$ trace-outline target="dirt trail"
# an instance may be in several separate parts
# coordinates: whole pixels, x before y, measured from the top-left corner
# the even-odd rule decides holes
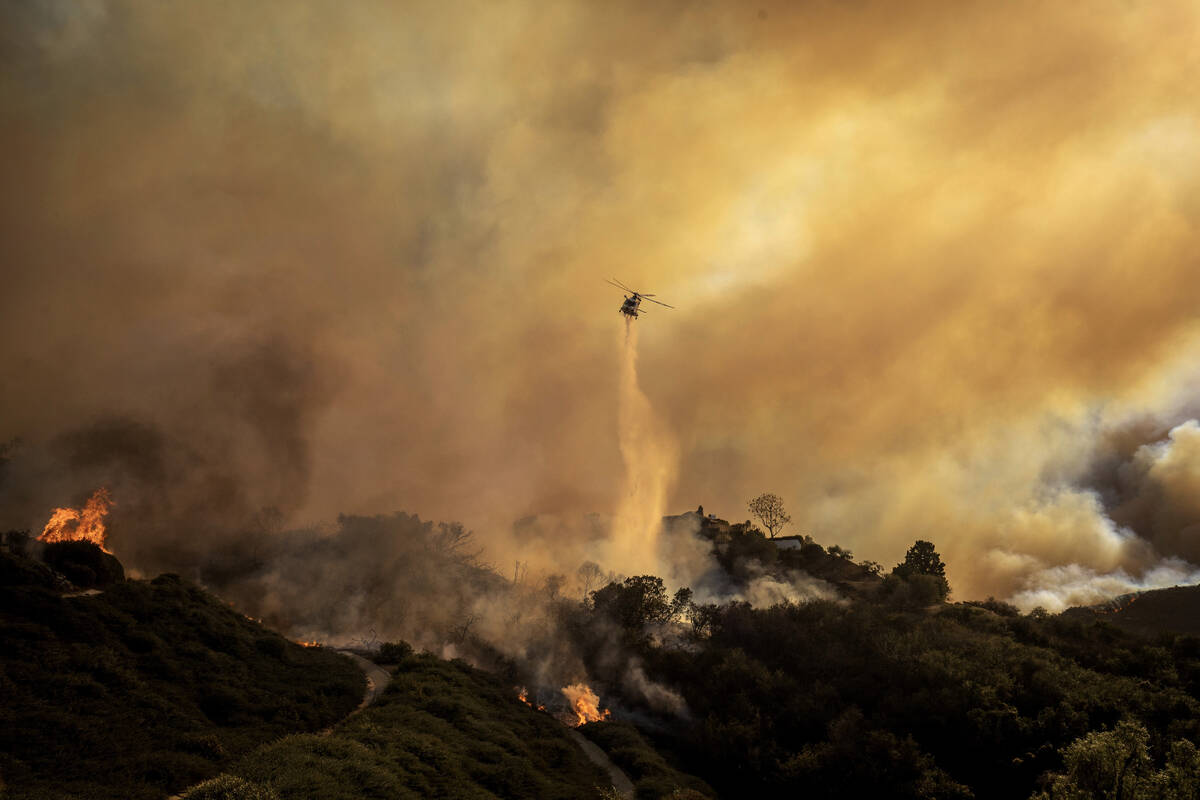
[[[94,588],[90,589],[79,590],[63,593],[60,596],[65,598],[69,598],[87,596],[95,596],[101,594],[103,590]]]
[[[634,796],[634,787],[630,779],[620,768],[616,766],[602,749],[575,730],[569,729],[568,734],[583,751],[590,760],[607,771],[610,777],[613,787],[621,797],[631,800]]]
[[[622,770],[616,766],[602,749],[574,729],[568,729],[567,733],[591,761],[605,770],[609,775],[613,787],[621,797],[633,800],[635,791],[632,782]],[[367,676],[367,687],[362,703],[350,716],[362,710],[374,702],[390,683],[391,677],[389,673],[369,660],[347,650],[338,650],[353,659]],[[327,729],[323,734],[327,735],[333,729]]]
[[[336,651],[353,659],[366,675],[367,687],[362,701],[353,714],[367,707],[378,698],[390,683],[391,677],[387,671],[367,659],[347,650],[338,650]]]
[[[354,710],[332,725],[319,731],[318,736],[329,736],[333,731],[334,727],[341,724],[373,703],[382,693],[390,683],[391,677],[387,671],[367,659],[347,650],[338,650],[337,652],[351,658],[364,673],[366,677],[366,687],[362,701]]]

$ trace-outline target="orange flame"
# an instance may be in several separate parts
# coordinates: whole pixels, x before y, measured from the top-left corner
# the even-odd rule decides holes
[[[112,553],[104,546],[107,534],[103,519],[115,504],[108,489],[100,488],[93,493],[82,509],[56,508],[37,540],[50,543],[64,541],[89,541],[97,545],[106,553]]]
[[[598,695],[588,686],[580,683],[564,687],[561,691],[571,706],[574,720],[567,720],[570,725],[577,727],[589,722],[608,720],[612,713],[607,709],[600,710]]]
[[[318,641],[311,641],[297,640],[294,642],[306,648],[319,647],[324,647],[323,643]]]
[[[533,702],[528,699],[528,693],[526,687],[514,687],[518,693],[518,699],[527,705],[540,711],[545,711],[545,706],[540,704],[535,705]]]

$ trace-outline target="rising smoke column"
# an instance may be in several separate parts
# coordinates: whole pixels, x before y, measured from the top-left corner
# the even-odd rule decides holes
[[[637,371],[638,333],[633,320],[627,317],[620,344],[621,350],[618,420],[619,446],[624,466],[624,476],[606,559],[606,567],[629,575],[658,572],[658,542],[668,492],[675,479],[679,457],[678,445],[655,415],[649,400],[640,388]]]

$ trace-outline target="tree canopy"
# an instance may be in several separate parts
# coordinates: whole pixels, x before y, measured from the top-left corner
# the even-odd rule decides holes
[[[770,493],[764,493],[754,498],[748,502],[748,509],[754,518],[767,529],[770,538],[775,538],[778,533],[791,521],[791,517],[786,513],[782,499],[777,495]]]
[[[890,578],[891,584],[889,588],[892,594],[914,605],[926,605],[943,600],[949,595],[950,588],[945,575],[945,565],[937,552],[933,543],[925,540],[917,540],[907,551],[904,560],[893,569]]]
[[[896,569],[914,573],[945,578],[945,566],[935,548],[934,543],[923,540],[917,540],[907,551],[904,560]]]

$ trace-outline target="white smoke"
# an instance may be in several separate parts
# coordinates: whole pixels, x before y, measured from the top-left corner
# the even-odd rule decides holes
[[[1028,577],[1029,588],[1015,594],[1009,601],[1026,613],[1038,607],[1054,613],[1076,606],[1092,605],[1124,594],[1183,585],[1200,585],[1200,569],[1178,558],[1170,558],[1161,562],[1138,577],[1132,576],[1122,569],[1102,574],[1082,565],[1072,564],[1044,569]]]
[[[755,608],[767,608],[784,603],[803,603],[815,600],[838,600],[839,596],[835,588],[824,580],[796,572],[790,572],[785,579],[766,575],[752,579],[742,594],[730,597],[731,600],[744,600]]]
[[[1200,568],[1193,562],[1200,551],[1200,506],[1195,499],[1200,485],[1200,425],[1192,418],[1172,427],[1164,439],[1141,445],[1126,459],[1115,462],[1106,490],[1061,488],[1040,501],[1014,512],[1004,530],[1007,546],[990,550],[981,561],[995,573],[1019,576],[1019,588],[1007,599],[1025,612],[1039,606],[1054,613],[1069,607],[1093,604],[1127,593],[1200,583]]]
[[[657,711],[677,715],[685,714],[687,710],[686,702],[680,694],[663,685],[653,681],[646,676],[643,666],[635,661],[625,673],[622,683],[625,690],[640,698],[651,708]]]

